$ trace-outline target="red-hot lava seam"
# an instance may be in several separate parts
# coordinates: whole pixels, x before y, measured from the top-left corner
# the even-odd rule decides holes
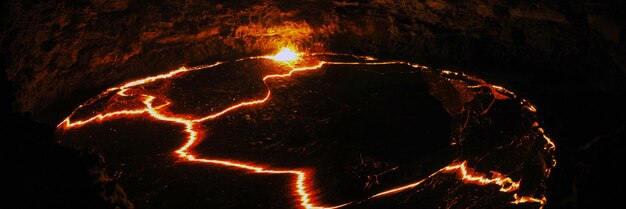
[[[269,88],[264,98],[239,103],[207,116],[199,118],[189,118],[166,114],[158,110],[170,104],[170,103],[154,107],[152,103],[156,97],[149,95],[141,95],[145,108],[122,110],[102,113],[84,120],[71,121],[72,114],[59,124],[58,128],[68,129],[81,127],[87,124],[115,118],[137,116],[147,114],[157,120],[180,124],[184,126],[187,134],[187,139],[184,145],[175,151],[179,158],[192,162],[211,164],[247,170],[257,173],[274,174],[290,174],[296,176],[294,191],[298,196],[300,205],[305,209],[339,208],[352,203],[350,202],[335,206],[320,206],[313,202],[307,188],[307,172],[302,170],[275,170],[247,162],[199,158],[189,150],[197,143],[199,131],[194,126],[198,123],[217,118],[227,113],[243,107],[263,104],[271,98],[271,92]],[[393,194],[416,187],[432,177],[441,173],[456,173],[464,183],[480,185],[494,184],[500,186],[500,192],[512,192],[518,190],[521,181],[515,181],[493,170],[491,177],[474,171],[467,166],[467,161],[462,162],[454,162],[447,166],[416,182],[383,191],[370,197],[370,199]],[[293,55],[287,52],[287,58],[278,56],[285,52],[281,52],[276,55],[244,58],[239,60],[248,59],[270,59],[287,64],[292,70],[285,74],[276,74],[268,75],[263,78],[264,83],[273,78],[283,78],[291,76],[294,72],[318,69],[325,64],[350,65],[373,65],[406,64],[415,68],[424,68],[426,67],[399,61],[381,62],[371,62],[377,59],[367,56],[349,55],[358,58],[368,60],[368,62],[332,62],[318,61],[316,65],[299,67],[293,65],[299,58],[300,54]],[[222,61],[214,64],[189,68],[182,67],[170,72],[133,81],[120,86],[109,89],[94,99],[78,107],[77,110],[111,92],[116,91],[118,95],[127,96],[125,93],[128,88],[168,78],[191,71],[210,68],[222,64]],[[512,204],[517,204],[531,202],[539,203],[542,207],[546,202],[545,196],[540,199],[527,196],[520,196],[514,192]],[[539,127],[537,122],[532,125],[538,129],[546,141],[547,149],[554,150],[554,143],[545,134],[543,129]],[[533,112],[537,111],[535,107],[526,102],[524,107]],[[450,73],[448,70],[443,73]]]

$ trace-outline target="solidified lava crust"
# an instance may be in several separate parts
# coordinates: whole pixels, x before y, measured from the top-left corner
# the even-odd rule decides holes
[[[546,203],[544,182],[554,164],[554,144],[537,121],[536,107],[502,87],[492,85],[476,77],[445,70],[435,70],[408,62],[380,60],[371,57],[328,53],[303,53],[292,59],[280,59],[276,56],[250,57],[203,66],[187,67],[133,81],[111,88],[80,106],[58,126],[57,135],[62,143],[96,150],[106,158],[109,174],[123,185],[132,202],[139,208],[457,208],[541,207]]]

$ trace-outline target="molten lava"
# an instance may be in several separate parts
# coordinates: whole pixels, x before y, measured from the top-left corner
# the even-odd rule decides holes
[[[288,47],[283,47],[278,53],[272,56],[270,56],[273,60],[281,62],[294,62],[298,60],[300,56],[299,53],[295,52],[295,51]]]
[[[99,113],[86,119],[78,120],[72,119],[74,112],[60,123],[57,127],[64,130],[79,128],[90,123],[121,118],[136,117],[149,117],[155,120],[179,125],[183,127],[186,134],[186,139],[184,144],[174,151],[178,157],[184,161],[251,171],[255,173],[276,174],[284,174],[294,176],[292,191],[299,197],[297,201],[301,207],[306,209],[339,208],[360,200],[333,206],[327,206],[313,201],[307,185],[313,184],[309,178],[310,174],[303,170],[274,169],[256,163],[225,160],[221,159],[201,158],[194,154],[191,149],[197,144],[202,130],[198,129],[198,124],[209,120],[213,120],[233,111],[250,106],[260,105],[271,99],[272,93],[268,87],[264,97],[238,103],[203,116],[179,116],[161,110],[172,103],[155,106],[156,95],[141,94],[136,95],[126,92],[129,88],[169,78],[191,71],[211,68],[223,64],[223,61],[214,64],[189,68],[183,67],[170,72],[137,80],[109,89],[94,99],[78,107],[75,111],[111,92],[116,92],[120,96],[138,96],[142,101],[144,108],[118,110]],[[495,185],[500,186],[500,192],[509,193],[519,190],[521,180],[516,181],[496,171],[492,171],[490,176],[475,171],[469,167],[467,161],[457,160],[424,178],[412,183],[383,191],[369,197],[369,199],[393,194],[416,187],[435,176],[445,174],[456,174],[463,183],[478,185]],[[263,81],[267,84],[272,78],[283,78],[290,77],[294,72],[318,69],[324,65],[378,65],[401,64],[410,66],[414,68],[427,69],[423,66],[400,61],[377,61],[373,57],[349,55],[367,60],[363,62],[327,62],[314,59],[310,62],[301,62],[305,57],[312,54],[299,53],[290,48],[284,47],[275,55],[244,58],[242,59],[269,59],[286,64],[292,70],[282,74],[271,74],[263,76]],[[529,196],[521,196],[513,192],[511,204],[518,204],[530,202],[538,203],[543,206],[546,202],[545,197],[537,198]],[[509,99],[503,94],[513,94],[502,87],[487,85],[481,81],[482,87],[489,87],[496,99]],[[552,151],[555,147],[551,139],[546,136],[543,129],[536,122],[532,125],[544,136],[546,149]],[[521,104],[530,111],[535,112],[536,108],[525,101]],[[444,70],[443,74],[453,73]],[[546,174],[551,170],[547,169]]]

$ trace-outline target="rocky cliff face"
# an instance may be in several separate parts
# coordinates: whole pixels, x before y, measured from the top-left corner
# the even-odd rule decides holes
[[[157,4],[139,0],[93,1],[78,3],[65,1],[37,2],[22,1],[5,3],[5,29],[2,36],[6,73],[17,89],[15,106],[18,110],[56,119],[68,112],[50,113],[66,106],[72,106],[93,92],[136,76],[151,74],[182,65],[254,54],[271,53],[280,45],[291,44],[305,50],[321,50],[370,54],[434,65],[481,71],[485,68],[496,68],[500,71],[509,71],[511,65],[540,73],[555,66],[580,69],[594,67],[594,81],[609,78],[624,70],[624,57],[618,54],[623,51],[620,27],[613,17],[600,14],[592,14],[585,2],[524,2],[475,0],[462,2],[437,0],[415,1],[308,1],[300,3],[262,2],[253,3],[247,2],[164,1]],[[619,83],[602,81],[602,88],[613,88]]]
[[[271,53],[283,45],[293,45],[301,50],[344,52],[410,61],[437,67],[451,68],[482,76],[492,83],[505,86],[534,101],[545,118],[545,126],[562,145],[558,155],[563,159],[553,175],[562,175],[550,185],[555,206],[584,205],[593,201],[570,188],[575,175],[584,176],[576,179],[589,179],[600,172],[582,170],[576,163],[596,161],[571,157],[577,153],[603,153],[589,150],[619,146],[619,140],[610,140],[601,146],[583,146],[599,136],[623,131],[625,82],[626,78],[626,50],[623,13],[618,0],[530,1],[482,0],[455,1],[435,0],[395,1],[313,1],[291,2],[271,1],[251,2],[229,1],[188,1],[93,0],[89,1],[3,1],[0,63],[12,87],[9,93],[14,95],[12,110],[31,113],[33,118],[55,124],[81,102],[108,87],[133,78],[165,71],[181,65],[203,64],[218,60]],[[610,151],[619,157],[619,151]]]

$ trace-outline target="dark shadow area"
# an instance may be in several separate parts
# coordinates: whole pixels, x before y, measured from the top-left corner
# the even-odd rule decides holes
[[[4,137],[7,156],[13,156],[9,161],[10,171],[8,175],[11,180],[7,184],[16,189],[8,195],[14,203],[11,207],[40,209],[75,208],[95,208],[99,209],[120,208],[133,208],[132,204],[126,199],[126,195],[121,187],[109,178],[104,166],[104,159],[98,154],[85,150],[80,150],[60,144],[55,140],[54,131],[54,126],[34,121],[30,115],[16,112],[9,108],[12,96],[10,91],[12,88],[6,80],[5,74],[2,73],[3,90],[2,94],[3,106],[3,119],[6,123]]]

